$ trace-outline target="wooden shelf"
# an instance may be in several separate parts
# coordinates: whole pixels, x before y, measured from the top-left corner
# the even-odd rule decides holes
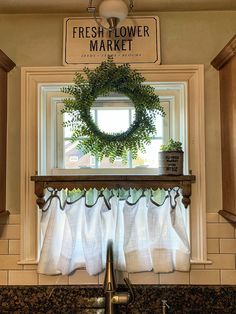
[[[191,175],[175,176],[146,175],[65,175],[63,176],[32,176],[31,180],[35,182],[35,193],[37,197],[37,203],[40,208],[43,208],[45,202],[44,198],[45,194],[45,189],[50,187],[57,190],[66,189],[72,190],[75,188],[85,189],[94,188],[100,189],[105,188],[113,189],[120,188],[126,188],[124,189],[132,188],[141,189],[151,188],[155,189],[160,188],[167,189],[176,187],[180,188],[183,196],[182,201],[186,209],[190,203],[191,189],[191,184],[195,182],[195,176]]]
[[[218,213],[230,222],[234,224],[236,224],[236,215],[232,213],[225,210],[220,210]]]

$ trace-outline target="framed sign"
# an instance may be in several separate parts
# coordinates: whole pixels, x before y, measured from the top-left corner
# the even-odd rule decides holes
[[[63,65],[90,64],[98,64],[107,59],[108,55],[112,56],[116,63],[128,63],[132,64],[145,63],[151,63],[160,64],[161,60],[160,55],[160,35],[159,18],[157,17],[147,16],[149,17],[129,17],[119,24],[119,27],[113,31],[106,30],[97,24],[94,18],[74,17],[69,17],[64,19],[63,61]]]

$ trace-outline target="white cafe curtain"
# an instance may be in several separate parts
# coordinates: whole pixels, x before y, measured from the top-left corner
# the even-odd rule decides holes
[[[42,244],[38,268],[38,272],[44,274],[69,274],[77,268],[85,267],[89,275],[96,275],[104,270],[106,261],[106,246],[110,239],[113,243],[115,269],[130,272],[154,271],[156,273],[163,273],[175,271],[188,271],[190,266],[190,250],[185,215],[185,209],[181,202],[181,197],[177,188],[168,191],[160,190],[155,191],[149,190],[144,191],[140,190],[110,190],[98,191],[94,189],[87,191],[51,191],[41,215],[41,232]]]

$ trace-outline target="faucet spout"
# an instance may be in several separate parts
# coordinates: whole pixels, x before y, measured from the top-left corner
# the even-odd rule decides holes
[[[122,304],[126,304],[130,303],[134,300],[134,296],[132,288],[128,278],[125,278],[124,280],[128,287],[130,291],[130,295],[128,292],[117,292],[117,285],[114,271],[113,260],[113,248],[112,241],[109,241],[107,247],[106,266],[104,282],[103,287],[105,294],[105,314],[115,314],[119,313],[119,310],[118,305]]]
[[[103,288],[105,292],[115,292],[117,288],[117,287],[114,270],[113,261],[113,246],[112,241],[109,241],[107,247],[106,267],[104,282],[103,287]]]

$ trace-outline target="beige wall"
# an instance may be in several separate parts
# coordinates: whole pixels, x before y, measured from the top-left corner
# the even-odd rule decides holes
[[[215,213],[221,208],[221,178],[220,155],[220,126],[218,73],[210,66],[210,62],[221,49],[235,35],[236,25],[236,12],[180,12],[176,13],[160,13],[162,64],[184,64],[203,63],[205,67],[205,101],[206,123],[206,163],[207,185],[208,235],[208,257],[213,260],[213,264],[206,266],[193,266],[190,273],[175,273],[167,275],[160,275],[144,274],[131,275],[131,280],[135,283],[224,284],[236,284],[235,258],[236,254],[235,246],[236,236],[234,228]],[[78,271],[71,277],[49,277],[36,275],[35,266],[26,266],[18,265],[19,255],[19,188],[20,123],[20,66],[51,66],[62,65],[62,41],[63,15],[0,15],[0,48],[18,65],[9,75],[8,133],[7,205],[12,214],[9,219],[7,226],[0,220],[0,284],[44,284],[53,283],[63,284],[95,283],[102,282],[102,277],[89,277],[85,271]]]
[[[176,12],[172,13],[159,13],[161,26],[161,42],[162,64],[184,64],[203,63],[205,67],[205,95],[206,129],[206,164],[207,186],[207,212],[215,212],[221,209],[221,179],[220,156],[220,130],[218,73],[210,64],[211,61],[222,48],[235,34],[236,26],[236,12]],[[19,212],[19,165],[20,143],[19,139],[20,121],[20,66],[51,66],[62,65],[62,59],[63,15],[0,15],[0,48],[18,65],[9,75],[8,135],[7,206],[11,212]]]

